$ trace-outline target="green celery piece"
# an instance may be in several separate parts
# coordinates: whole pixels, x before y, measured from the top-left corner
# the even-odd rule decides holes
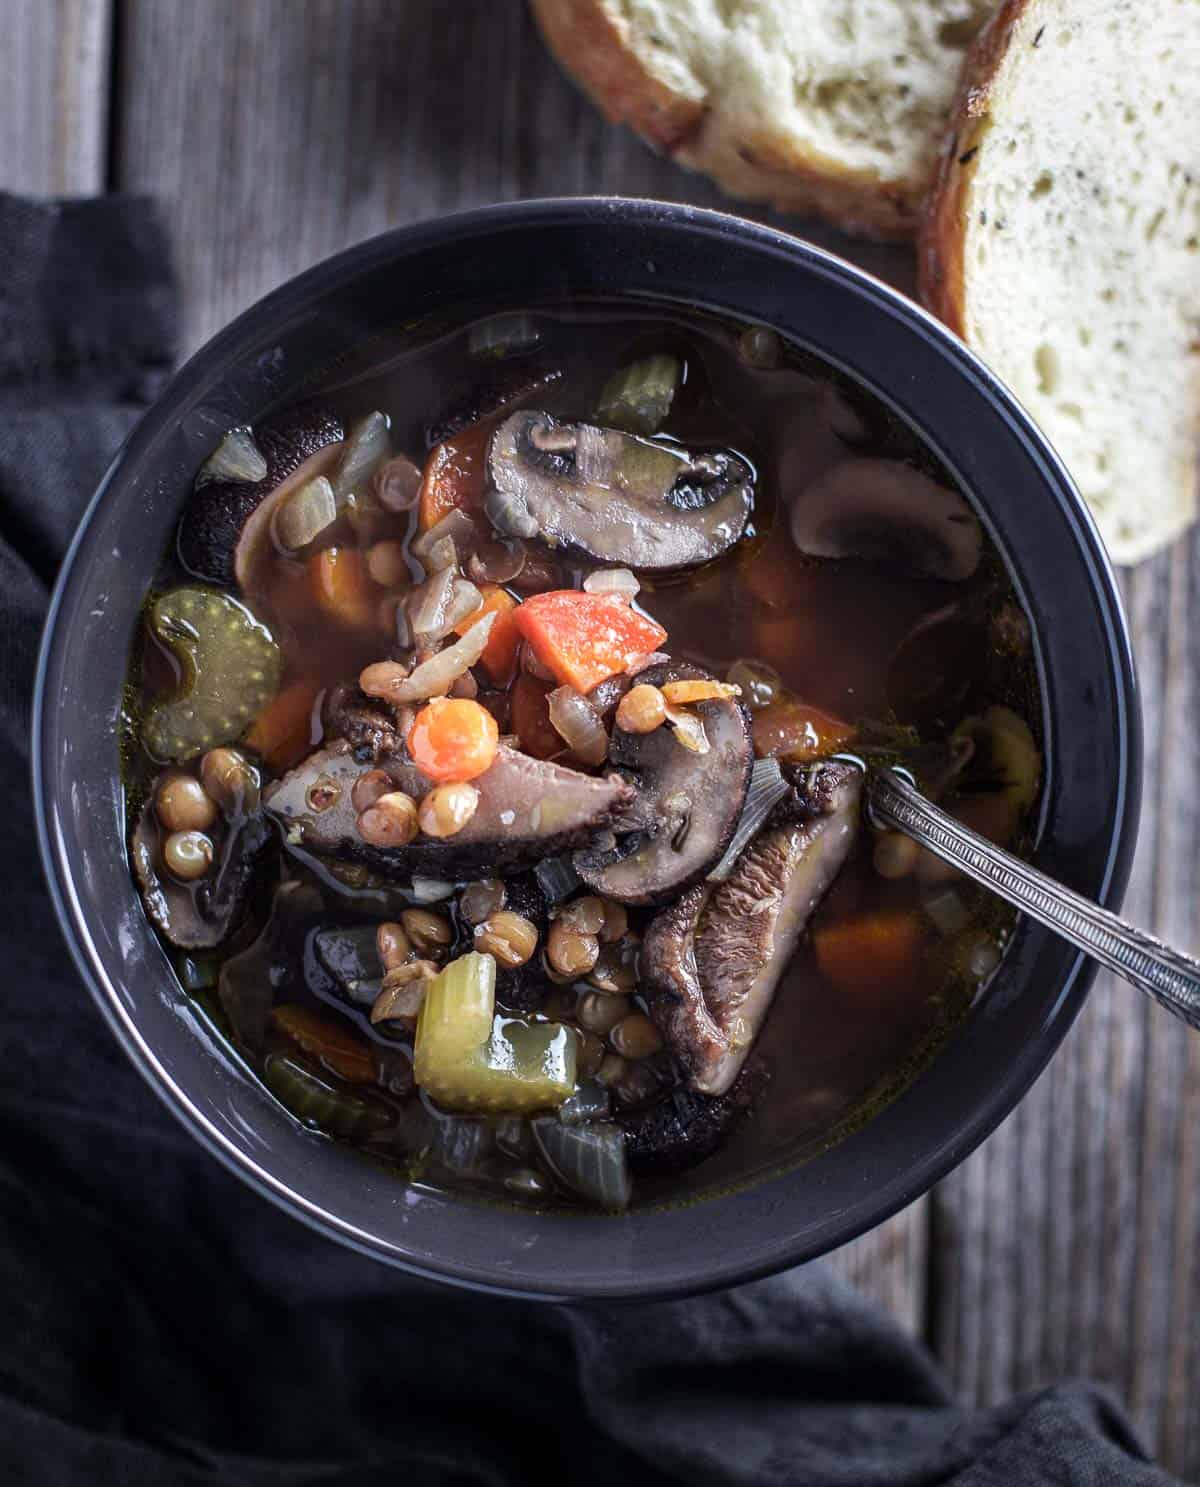
[[[495,962],[492,956],[472,952],[457,959],[429,984],[418,1021],[414,1052],[415,1081],[439,1104],[451,1110],[522,1114],[559,1106],[574,1092],[577,1040],[572,1030],[558,1023],[528,1021],[495,1015]]]
[[[633,434],[650,435],[658,432],[668,416],[681,377],[681,364],[677,358],[668,354],[658,354],[640,360],[618,370],[604,385],[596,407],[596,421],[601,425]]]

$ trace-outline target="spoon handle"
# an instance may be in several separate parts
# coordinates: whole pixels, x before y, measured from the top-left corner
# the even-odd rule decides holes
[[[1064,886],[970,830],[927,799],[903,775],[891,768],[871,772],[869,791],[871,809],[877,822],[897,829],[1070,942],[1075,947],[1155,998],[1164,1008],[1200,1030],[1200,962],[1177,951]]]

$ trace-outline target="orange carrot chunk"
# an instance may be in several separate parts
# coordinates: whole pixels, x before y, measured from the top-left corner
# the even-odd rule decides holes
[[[245,744],[258,752],[274,772],[281,773],[297,764],[313,747],[313,712],[322,689],[321,684],[313,679],[298,679],[286,685],[256,719],[244,737]]]
[[[426,777],[439,783],[468,781],[484,773],[494,761],[498,746],[498,727],[494,716],[474,699],[434,699],[419,711],[410,730],[407,741],[409,751],[418,768]]]
[[[913,980],[924,932],[919,915],[915,911],[880,910],[858,914],[814,929],[813,940],[818,969],[835,986],[853,996],[864,996],[896,989]]]
[[[356,548],[334,546],[314,554],[309,563],[314,595],[322,610],[337,623],[351,629],[366,630],[374,628],[379,591],[369,578],[362,553]]]
[[[559,590],[530,596],[515,611],[515,623],[537,659],[561,682],[585,694],[608,677],[624,671],[634,660],[660,648],[668,633],[658,624],[633,609],[627,596],[613,592],[591,593],[573,590]]]
[[[775,757],[788,762],[804,762],[830,754],[845,746],[856,734],[853,726],[786,693],[782,693],[764,708],[753,714],[752,733],[756,754],[760,757]]]
[[[275,1006],[271,1012],[272,1022],[304,1052],[324,1063],[334,1074],[351,1083],[362,1084],[375,1083],[377,1078],[375,1062],[368,1046],[339,1022],[303,1006],[288,1004]]]
[[[426,460],[419,500],[419,525],[422,532],[429,530],[450,511],[457,508],[470,512],[481,510],[483,499],[487,443],[493,428],[492,422],[474,424],[435,446]]]
[[[490,612],[496,615],[487,643],[480,657],[480,664],[497,687],[506,688],[515,677],[521,636],[514,616],[519,603],[508,591],[497,585],[484,585],[481,589],[483,604],[456,627],[456,634],[463,635]]]

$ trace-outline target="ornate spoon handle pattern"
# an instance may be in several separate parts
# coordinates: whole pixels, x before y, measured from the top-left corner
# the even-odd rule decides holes
[[[932,803],[895,769],[871,771],[868,797],[876,821],[902,832],[1058,934],[1086,954],[1155,998],[1162,1006],[1200,1030],[1200,962],[1177,951],[1064,886],[970,830]]]

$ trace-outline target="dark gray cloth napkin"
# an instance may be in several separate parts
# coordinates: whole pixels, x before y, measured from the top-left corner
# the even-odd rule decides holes
[[[314,1235],[247,1190],[188,1139],[127,1064],[70,965],[40,880],[27,787],[29,714],[37,636],[56,568],[97,478],[167,370],[175,347],[176,301],[167,242],[149,203],[135,198],[39,205],[0,195],[0,735],[6,747],[0,832],[5,891],[0,912],[0,1053],[0,1481],[63,1487],[277,1484],[656,1483],[893,1487],[939,1484],[1164,1484],[1115,1404],[1097,1388],[1068,1383],[984,1412],[956,1406],[931,1360],[892,1324],[815,1266],[702,1300],[619,1308],[553,1309],[487,1299],[418,1284]],[[80,643],[124,644],[125,637],[94,636]]]

